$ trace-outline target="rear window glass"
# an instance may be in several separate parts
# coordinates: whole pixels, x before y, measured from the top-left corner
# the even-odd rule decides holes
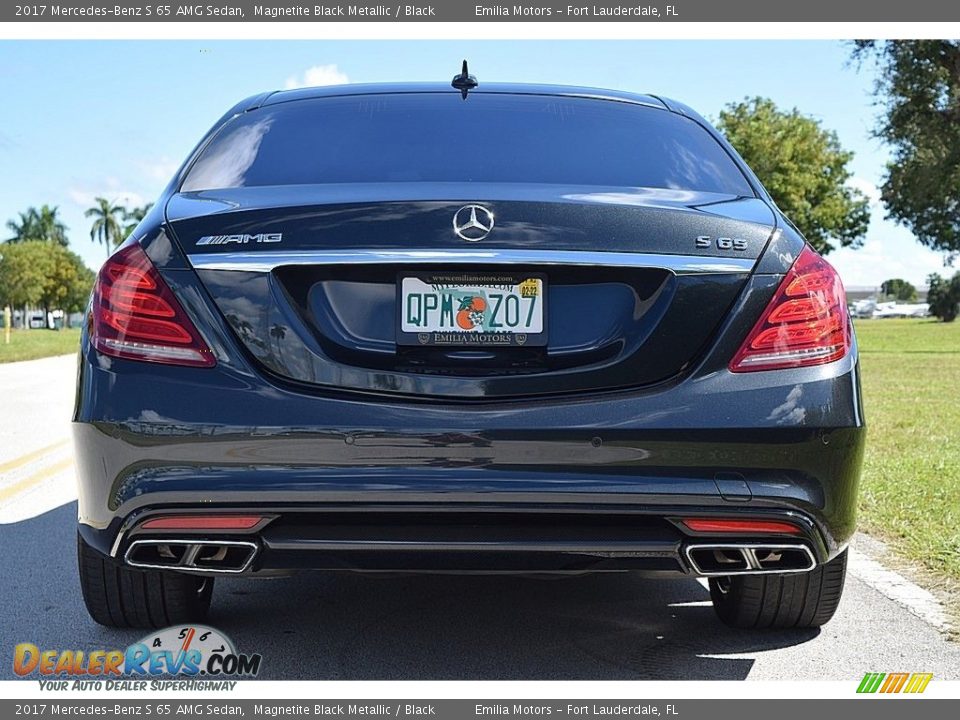
[[[448,182],[533,183],[663,188],[749,195],[754,194],[737,166],[707,131],[688,118],[659,109],[618,102],[567,97],[476,93],[464,101],[453,92],[373,95],[311,99],[280,104],[241,115],[227,124],[203,151],[183,183],[182,191],[243,187],[333,183]]]

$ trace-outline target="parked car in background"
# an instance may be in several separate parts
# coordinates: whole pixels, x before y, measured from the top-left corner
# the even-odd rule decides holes
[[[861,319],[872,318],[877,308],[877,304],[874,297],[854,302],[849,308],[852,316]]]
[[[930,315],[929,304],[925,303],[910,303],[884,302],[876,305],[871,317],[880,318],[896,318],[919,317],[925,317]]]

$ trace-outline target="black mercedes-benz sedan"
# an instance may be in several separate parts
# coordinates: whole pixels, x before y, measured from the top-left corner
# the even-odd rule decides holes
[[[666,578],[706,577],[719,619],[742,628],[801,628],[825,624],[839,605],[865,438],[856,344],[839,276],[804,240],[725,139],[692,109],[666,98],[573,87],[481,84],[463,75],[450,84],[356,85],[266,93],[235,105],[203,138],[149,214],[99,271],[82,340],[74,430],[79,478],[79,571],[85,604],[95,621],[109,626],[161,626],[203,618],[217,576],[259,577],[305,569],[410,572],[568,573],[637,571]]]

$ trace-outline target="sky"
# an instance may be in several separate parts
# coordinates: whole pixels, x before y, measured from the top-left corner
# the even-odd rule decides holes
[[[877,187],[881,183],[889,151],[870,134],[878,111],[872,98],[873,70],[850,65],[848,45],[837,41],[378,41],[0,41],[0,90],[5,101],[0,117],[0,238],[6,237],[5,223],[30,206],[58,205],[72,246],[94,270],[102,263],[107,251],[90,240],[90,221],[83,213],[99,195],[129,206],[153,202],[204,132],[237,101],[266,90],[349,82],[450,80],[464,56],[480,81],[552,83],[593,86],[664,95],[685,102],[713,121],[726,104],[755,96],[768,96],[784,109],[797,108],[837,133],[842,146],[854,152],[851,183],[872,198],[872,220],[862,248],[838,250],[828,255],[848,287],[874,287],[890,277],[902,277],[919,286],[931,272],[954,273],[943,267],[942,256],[919,245],[908,230],[885,219]]]

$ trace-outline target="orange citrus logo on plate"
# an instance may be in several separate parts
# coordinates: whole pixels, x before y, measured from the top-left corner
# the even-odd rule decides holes
[[[456,317],[456,321],[459,327],[465,330],[471,330],[475,327],[483,324],[483,314],[487,307],[485,299],[479,296],[474,296],[461,299],[459,308]]]

